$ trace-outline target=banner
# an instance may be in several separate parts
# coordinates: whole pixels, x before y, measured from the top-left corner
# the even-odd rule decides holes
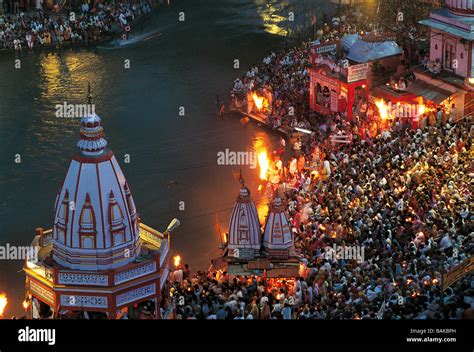
[[[369,69],[368,63],[362,63],[364,64],[359,64],[350,66],[348,67],[348,71],[347,82],[349,83],[365,79],[367,78],[368,67]]]

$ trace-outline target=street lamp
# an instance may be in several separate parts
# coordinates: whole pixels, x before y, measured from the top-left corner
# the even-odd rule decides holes
[[[169,224],[164,233],[162,234],[167,235],[168,244],[170,244],[170,235],[174,230],[180,226],[180,222],[178,219],[174,218]]]
[[[175,230],[176,228],[180,226],[180,221],[178,219],[174,218],[169,224],[166,230],[165,229],[165,233],[169,233],[168,234]]]

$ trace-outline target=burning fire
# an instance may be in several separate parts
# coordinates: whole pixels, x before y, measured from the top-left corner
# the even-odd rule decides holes
[[[22,305],[25,310],[27,310],[29,306],[29,305],[28,301],[24,300],[26,301],[23,301]]]
[[[227,243],[227,234],[225,233],[224,232],[223,237],[224,243]]]
[[[6,293],[1,293],[0,296],[0,317],[2,317],[4,313],[4,311],[8,303],[8,301]]]
[[[258,152],[258,162],[260,169],[260,176],[259,176],[261,180],[267,180],[268,178],[267,172],[269,167],[269,162],[266,149],[264,148]]]
[[[268,101],[263,97],[258,96],[254,91],[251,95],[251,96],[258,111],[262,111],[264,108],[268,107]]]
[[[179,266],[181,261],[181,257],[178,255],[173,257],[174,261],[175,268],[176,267],[178,267]]]
[[[378,99],[375,101],[375,105],[377,106],[380,116],[382,120],[386,120],[388,117],[388,106],[383,99]]]

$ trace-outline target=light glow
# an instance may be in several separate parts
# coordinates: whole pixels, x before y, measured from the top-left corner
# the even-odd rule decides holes
[[[0,317],[2,317],[4,313],[4,311],[8,303],[8,301],[6,293],[1,293],[0,296]]]

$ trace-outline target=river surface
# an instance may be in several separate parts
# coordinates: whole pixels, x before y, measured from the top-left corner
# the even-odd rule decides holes
[[[263,58],[270,50],[282,50],[287,45],[286,32],[287,24],[281,15],[282,1],[234,0],[177,0],[169,7],[162,7],[132,29],[132,35],[159,30],[162,35],[132,46],[109,50],[97,48],[66,49],[60,54],[46,51],[22,52],[21,69],[15,69],[15,54],[6,52],[0,56],[0,245],[30,245],[36,227],[51,228],[56,194],[67,169],[79,135],[79,119],[55,117],[55,105],[64,103],[77,104],[85,102],[87,83],[91,84],[96,111],[102,120],[109,146],[114,152],[126,176],[143,222],[162,231],[173,217],[181,219],[181,225],[172,236],[172,249],[194,270],[207,270],[211,259],[219,255],[214,228],[217,214],[222,231],[227,230],[230,213],[240,186],[231,174],[239,167],[217,165],[217,153],[227,148],[232,151],[251,151],[256,143],[262,143],[271,151],[279,137],[253,122],[243,127],[236,117],[217,117],[216,112],[216,93],[224,100],[232,85],[233,80]],[[24,276],[21,270],[22,261],[0,261],[0,292],[7,291],[9,300],[5,316],[20,315],[24,292]],[[243,175],[261,214],[265,212],[266,196],[257,190],[259,183],[258,170],[242,166]],[[184,12],[185,22],[178,22],[179,12]],[[240,60],[240,69],[234,69],[234,59]],[[179,107],[184,107],[186,116],[179,116]],[[123,162],[126,154],[130,155],[130,163]],[[130,60],[130,69],[125,68],[125,60]],[[19,154],[22,162],[14,163]],[[180,210],[180,202],[184,202],[184,210]]]

